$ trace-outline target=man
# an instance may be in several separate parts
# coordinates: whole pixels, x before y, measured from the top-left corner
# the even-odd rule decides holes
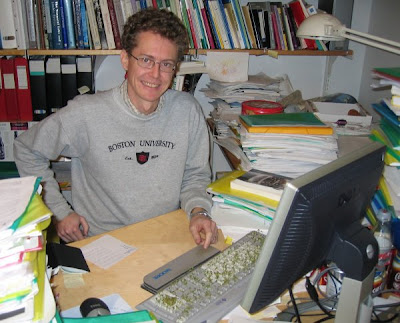
[[[178,62],[187,46],[187,34],[184,26],[175,15],[167,11],[150,9],[139,12],[129,18],[124,28],[122,43],[121,63],[127,74],[127,78],[120,87],[93,95],[78,96],[58,112],[50,116],[17,138],[14,145],[14,157],[21,176],[31,175],[41,176],[44,187],[44,200],[54,214],[57,233],[66,242],[78,240],[175,210],[180,207],[185,210],[190,218],[190,231],[196,243],[206,247],[217,241],[217,229],[207,212],[211,206],[211,201],[205,190],[210,180],[210,171],[208,162],[209,146],[207,129],[201,108],[191,94],[168,90]],[[60,193],[49,163],[60,156],[71,157],[72,195],[72,209]]]

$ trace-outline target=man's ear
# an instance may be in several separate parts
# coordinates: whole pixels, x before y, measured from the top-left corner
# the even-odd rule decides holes
[[[125,49],[121,50],[120,57],[121,62],[122,66],[126,72],[128,70],[129,60],[129,56]]]

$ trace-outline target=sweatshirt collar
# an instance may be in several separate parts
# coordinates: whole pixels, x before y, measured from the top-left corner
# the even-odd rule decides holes
[[[128,94],[128,84],[127,80],[124,80],[120,87],[120,92],[126,105],[132,109],[135,113],[136,114],[142,116],[150,116],[157,113],[162,110],[164,104],[165,98],[165,93],[161,96],[157,107],[155,111],[147,115],[139,111],[136,107],[131,101]]]

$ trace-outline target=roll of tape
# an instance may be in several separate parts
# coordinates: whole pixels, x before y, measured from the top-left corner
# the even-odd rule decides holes
[[[271,101],[261,100],[250,100],[248,101],[244,101],[242,104],[242,114],[245,115],[267,114],[271,114],[282,113],[284,109],[284,107],[279,103]]]

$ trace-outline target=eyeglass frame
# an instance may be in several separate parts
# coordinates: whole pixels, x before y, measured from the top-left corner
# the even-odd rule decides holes
[[[167,60],[165,60],[158,62],[151,58],[147,56],[141,57],[137,57],[132,54],[133,53],[127,52],[129,56],[130,56],[137,60],[139,66],[144,68],[151,69],[156,65],[154,64],[159,64],[160,68],[160,72],[161,71],[168,73],[172,73],[175,72],[178,63],[174,63],[173,69],[170,71],[163,70],[163,68],[161,64],[167,62],[171,62]],[[151,63],[152,61],[151,66],[145,66],[140,64],[144,63],[142,59],[146,59],[150,61]],[[140,63],[141,62],[143,63]]]

